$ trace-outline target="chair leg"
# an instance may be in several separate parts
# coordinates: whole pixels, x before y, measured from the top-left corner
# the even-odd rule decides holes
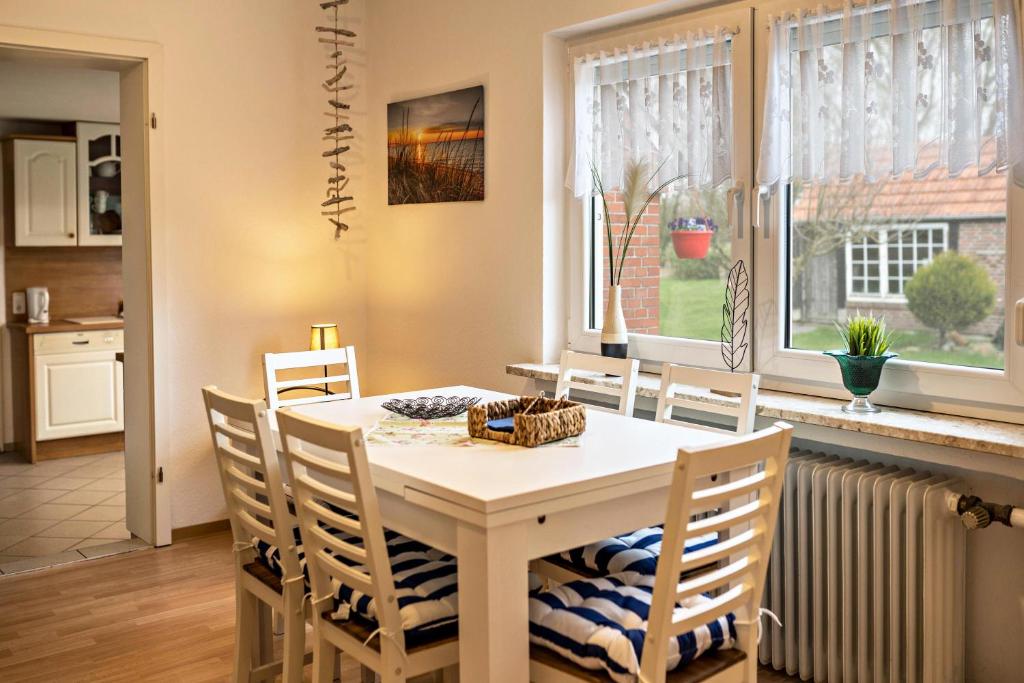
[[[273,622],[272,610],[271,606],[257,599],[257,642],[256,660],[259,665],[270,663],[274,661]]]
[[[303,672],[305,648],[305,618],[303,612],[293,605],[288,604],[286,608],[286,614],[282,615],[284,620],[284,646],[282,683],[301,683],[303,679]],[[333,680],[334,668],[331,659],[327,659],[329,677],[325,680],[329,681]]]
[[[256,652],[256,643],[258,624],[259,599],[236,583],[235,659],[232,683],[250,683]]]
[[[312,683],[331,683],[334,678],[336,667],[340,657],[338,650],[320,633],[317,617],[314,622],[313,667]]]
[[[365,666],[360,666],[361,679],[361,683],[376,683],[376,675],[374,671]]]

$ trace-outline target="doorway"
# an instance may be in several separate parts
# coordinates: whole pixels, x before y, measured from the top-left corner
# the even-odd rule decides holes
[[[53,486],[88,486],[73,496],[63,492],[52,499],[72,500],[58,505],[88,505],[89,511],[75,511],[75,519],[59,520],[50,535],[92,532],[120,510],[122,517],[98,532],[101,537],[58,552],[65,561],[74,560],[74,549],[82,559],[102,553],[102,535],[130,537],[110,539],[125,549],[170,543],[170,520],[165,463],[167,436],[160,367],[155,361],[165,340],[163,257],[159,218],[161,214],[161,148],[157,116],[161,92],[159,77],[162,54],[158,44],[0,26],[0,60],[105,73],[116,81],[120,108],[118,135],[106,137],[111,154],[118,153],[121,199],[116,213],[114,196],[102,181],[92,183],[102,189],[93,192],[78,224],[101,241],[116,233],[111,222],[115,212],[125,227],[118,266],[123,282],[123,349],[119,348],[109,376],[123,383],[123,447],[103,448],[112,428],[98,423],[93,450],[67,458],[39,459],[39,477],[26,470],[25,446],[19,456],[0,454],[0,496],[4,495],[4,477],[21,477],[18,486],[51,482]],[[106,371],[100,365],[71,364],[67,376],[101,378]],[[8,511],[55,495],[52,487],[46,493],[10,494],[26,502],[6,507]],[[88,343],[117,343],[116,335],[91,328]],[[46,523],[42,520],[22,525],[16,536]],[[35,513],[35,517],[68,513],[70,508]],[[62,247],[68,256],[78,258],[87,251]],[[68,359],[57,348],[51,359]],[[66,409],[74,423],[76,406]],[[40,562],[23,562],[17,567],[29,567]],[[101,155],[95,159],[100,166],[108,158]],[[96,363],[106,362],[102,353],[96,357]],[[55,370],[39,377],[59,376]],[[123,476],[122,491],[114,490]],[[45,345],[33,340],[33,350]],[[95,394],[101,402],[106,390]],[[100,175],[111,176],[109,166]],[[49,543],[56,549],[63,541]]]

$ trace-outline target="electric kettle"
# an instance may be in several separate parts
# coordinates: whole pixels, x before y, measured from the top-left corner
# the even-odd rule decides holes
[[[26,299],[28,318],[28,323],[49,324],[49,293],[47,287],[29,287],[26,291]]]

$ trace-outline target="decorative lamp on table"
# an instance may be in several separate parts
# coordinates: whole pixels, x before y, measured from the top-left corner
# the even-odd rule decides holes
[[[309,350],[315,351],[340,348],[339,337],[339,329],[337,323],[318,323],[311,325]],[[331,394],[327,382],[323,386],[323,392],[326,394]],[[328,366],[324,365],[324,378],[328,377]]]

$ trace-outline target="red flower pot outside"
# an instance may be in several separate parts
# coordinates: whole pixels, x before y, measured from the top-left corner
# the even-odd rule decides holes
[[[708,230],[684,231],[673,231],[671,235],[674,251],[679,259],[702,259],[706,257],[710,247],[713,231]]]

